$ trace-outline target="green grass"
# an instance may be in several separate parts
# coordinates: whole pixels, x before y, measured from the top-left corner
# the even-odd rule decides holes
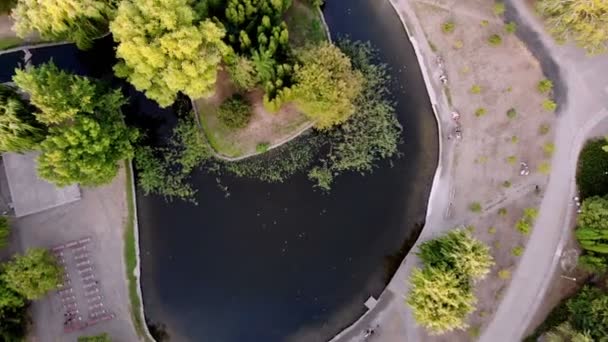
[[[5,38],[0,38],[0,50],[4,50],[19,46],[24,42],[20,39],[15,37],[9,37]]]
[[[127,273],[128,286],[130,303],[130,308],[133,324],[139,337],[146,338],[145,325],[140,314],[142,305],[138,291],[138,280],[134,273],[137,263],[135,231],[134,226],[135,216],[134,199],[132,179],[132,173],[130,161],[125,161],[126,185],[125,189],[127,200],[127,209],[128,211],[124,234],[124,255]]]

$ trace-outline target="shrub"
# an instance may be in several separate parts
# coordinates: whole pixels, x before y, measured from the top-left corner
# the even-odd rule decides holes
[[[544,161],[540,163],[538,167],[538,170],[541,174],[546,175],[550,174],[551,170],[551,165],[549,162],[545,161]]]
[[[502,183],[502,186],[506,188],[510,188],[512,184],[511,183],[510,181],[506,180]]]
[[[548,142],[543,145],[543,150],[545,154],[547,157],[551,157],[553,154],[555,150],[555,146],[553,143],[549,142]]]
[[[502,207],[504,208],[500,208],[498,211],[498,214],[501,216],[506,216],[508,212],[506,208]]]
[[[489,21],[487,20],[482,20],[480,24],[482,27],[485,27],[489,25]]]
[[[511,143],[516,144],[517,144],[519,140],[517,136],[513,135],[515,136],[512,136],[510,140],[511,140]]]
[[[510,23],[505,24],[505,31],[508,33],[515,33],[517,29],[517,25],[516,23],[511,21],[512,22],[508,22]]]
[[[588,332],[594,341],[602,341],[608,334],[608,295],[598,288],[594,288],[586,285],[579,293],[567,302],[567,307],[570,314],[570,322],[575,330],[581,332]]]
[[[597,139],[588,141],[581,151],[579,156],[577,170],[576,179],[580,194],[583,199],[589,197],[598,195],[603,196],[608,194],[608,178],[605,173],[608,169],[608,154],[602,148],[605,143],[603,139]]]
[[[579,228],[588,228],[608,231],[608,199],[605,197],[594,196],[583,199],[581,209],[581,213],[577,217],[577,224]]]
[[[230,128],[236,129],[245,127],[249,122],[251,114],[251,108],[244,98],[240,95],[236,94],[221,104],[217,111],[218,119],[225,125]]]
[[[539,81],[537,85],[537,88],[540,93],[548,93],[553,89],[553,85],[552,81],[547,79],[542,79],[544,80]]]
[[[492,34],[488,39],[488,43],[492,46],[497,46],[501,44],[502,43],[502,39],[500,35],[496,34]]]
[[[480,107],[475,111],[475,115],[476,117],[480,117],[484,116],[487,112],[486,108]]]
[[[512,255],[517,256],[517,257],[522,255],[524,250],[525,249],[521,246],[517,246],[512,249]]]
[[[482,211],[482,207],[480,203],[478,202],[473,202],[469,204],[469,210],[475,213],[478,213]]]
[[[513,155],[510,156],[506,158],[506,162],[512,165],[514,165],[517,161],[517,157]]]
[[[308,174],[309,179],[315,182],[314,186],[319,188],[325,191],[329,191],[333,182],[333,175],[330,169],[324,165],[325,166],[319,167],[315,167],[310,170]]]
[[[539,135],[546,135],[550,130],[550,125],[545,123],[546,124],[541,124],[538,131],[539,133]]]
[[[270,143],[266,142],[261,142],[256,145],[256,152],[259,153],[263,153],[267,151],[268,151],[269,147],[270,147]]]
[[[473,94],[480,94],[482,90],[481,86],[476,84],[471,87],[470,92]]]
[[[455,28],[455,23],[452,21],[446,21],[448,22],[444,22],[441,26],[442,32],[448,34],[453,32]]]
[[[463,48],[464,44],[465,43],[461,40],[456,40],[453,45],[453,46],[455,49],[459,49]]]
[[[506,114],[509,119],[513,119],[516,118],[517,114],[516,110],[514,109],[516,108],[510,108],[506,113]]]
[[[501,2],[498,2],[494,4],[493,10],[495,15],[500,15],[504,14],[506,7],[505,9],[505,4]]]
[[[543,101],[542,105],[543,109],[550,112],[554,112],[557,108],[557,103],[550,99],[547,99]]]
[[[492,226],[493,227],[489,227],[488,229],[488,233],[493,235],[494,234],[498,231],[497,230],[496,228]]]
[[[511,271],[507,269],[503,269],[498,272],[498,277],[503,280],[505,280],[510,279],[511,275]]]
[[[535,208],[525,208],[523,214],[522,218],[516,223],[516,227],[518,231],[525,235],[528,235],[531,229],[538,214],[538,210]]]

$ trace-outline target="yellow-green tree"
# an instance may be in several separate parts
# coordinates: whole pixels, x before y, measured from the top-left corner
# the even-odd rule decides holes
[[[156,101],[163,107],[171,105],[175,100],[179,91],[191,97],[196,98],[208,95],[213,92],[219,65],[224,55],[229,52],[229,48],[222,40],[225,34],[225,30],[209,19],[196,23],[196,15],[188,0],[125,0],[120,3],[115,20],[109,25],[114,38],[119,44],[115,53],[120,60],[114,69],[117,76],[125,78],[139,90],[144,91],[147,97]]]
[[[0,275],[1,280],[5,282],[8,287],[26,298],[30,300],[38,299],[50,291],[57,288],[61,282],[62,270],[53,256],[46,250],[38,248],[28,250],[23,256],[16,256],[10,261],[3,265],[2,272]]]
[[[20,37],[25,37],[30,34],[36,32],[45,40],[66,40],[75,42],[79,48],[84,49],[89,48],[92,44],[92,40],[106,32],[108,23],[112,16],[114,10],[111,5],[111,1],[105,0],[19,0],[12,13],[15,22],[14,29]]]
[[[292,88],[291,97],[300,110],[315,122],[315,127],[319,129],[327,129],[346,120],[355,110],[354,101],[362,90],[363,78],[360,72],[353,69],[350,58],[343,53],[339,48],[329,43],[324,43],[299,52],[299,58],[302,65],[295,67],[294,78],[295,84]]]
[[[549,29],[556,38],[561,41],[572,39],[576,41],[578,45],[586,49],[588,53],[595,54],[604,52],[608,47],[608,1],[604,0],[538,0],[536,6],[539,13],[545,17]]]

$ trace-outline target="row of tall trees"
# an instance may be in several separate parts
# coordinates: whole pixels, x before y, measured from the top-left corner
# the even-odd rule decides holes
[[[64,186],[75,183],[90,186],[105,184],[113,179],[119,168],[118,161],[133,156],[132,144],[137,138],[138,132],[125,126],[121,110],[126,101],[120,90],[113,90],[95,80],[61,71],[52,63],[17,71],[13,80],[21,91],[29,94],[29,103],[23,99],[16,89],[4,86],[0,87],[0,152],[14,152],[39,151],[37,171],[41,177],[59,186]]]

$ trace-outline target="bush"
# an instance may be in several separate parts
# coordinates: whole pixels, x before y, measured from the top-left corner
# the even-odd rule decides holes
[[[542,105],[543,109],[550,112],[554,112],[557,108],[557,103],[550,99],[547,99],[543,101]]]
[[[502,185],[502,186],[506,188],[510,188],[512,184],[511,183],[511,182],[507,180],[503,182]]]
[[[245,127],[249,122],[251,115],[251,108],[245,99],[241,95],[237,94],[221,104],[217,111],[218,119],[225,125],[230,128],[236,129]]]
[[[595,341],[602,341],[608,334],[608,295],[599,289],[588,286],[585,286],[579,293],[567,302],[567,307],[570,314],[569,322],[576,331],[583,332],[588,332]]]
[[[604,274],[608,269],[608,263],[605,257],[595,255],[591,252],[586,252],[586,254],[579,257],[578,261],[578,265],[582,270],[593,273],[598,274]]]
[[[473,202],[469,204],[469,209],[471,212],[478,213],[482,211],[482,207],[480,203],[478,202]]]
[[[482,20],[480,24],[482,27],[485,27],[489,25],[489,21],[487,20]]]
[[[497,230],[496,228],[492,226],[493,227],[489,227],[488,229],[488,233],[493,235],[494,234],[498,231]]]
[[[576,179],[580,194],[583,199],[593,196],[603,196],[608,194],[608,178],[605,173],[608,169],[608,154],[602,148],[605,144],[604,140],[598,139],[596,140],[591,140],[584,146],[579,155]]]
[[[516,227],[518,231],[525,235],[528,235],[533,225],[538,214],[538,210],[534,208],[525,208],[524,211],[522,218],[516,223]]]
[[[453,32],[455,28],[455,23],[452,21],[447,21],[441,25],[441,28],[444,33],[448,34]]]
[[[555,150],[555,146],[553,143],[549,142],[548,142],[543,145],[543,149],[544,153],[547,157],[551,157],[553,154]]]
[[[521,246],[517,246],[512,249],[512,255],[517,256],[517,257],[522,255],[524,251],[524,248]]]
[[[480,117],[484,116],[487,112],[486,108],[480,107],[476,109],[475,114],[476,117]]]
[[[505,25],[505,31],[508,33],[515,33],[517,29],[517,24],[514,22],[510,22],[506,24]]]
[[[266,142],[261,142],[263,143],[258,143],[256,146],[256,152],[258,153],[262,153],[267,152],[270,146],[270,143]]]
[[[510,143],[517,144],[519,140],[517,136],[513,135],[515,136],[512,136],[510,140],[512,142]]]
[[[508,212],[506,208],[502,207],[504,208],[500,208],[498,211],[498,214],[501,216],[506,216]]]
[[[506,114],[509,119],[513,119],[516,118],[517,114],[516,110],[514,109],[516,108],[510,108],[506,113]]]
[[[542,79],[544,80],[539,81],[537,85],[537,88],[539,92],[544,94],[547,93],[551,92],[552,88],[553,90],[553,85],[552,81],[547,79]]]
[[[538,169],[539,172],[544,175],[549,175],[551,171],[551,165],[549,162],[545,161],[544,161],[539,164]]]
[[[470,92],[473,94],[480,94],[482,90],[481,86],[476,84],[471,87]]]
[[[507,269],[503,269],[498,272],[498,277],[503,280],[505,280],[510,279],[511,275],[511,271]]]
[[[512,155],[508,157],[507,156],[506,161],[507,163],[513,165],[517,162],[517,157]]]
[[[456,40],[453,45],[453,46],[455,49],[459,49],[463,48],[464,44],[465,43],[461,40]]]
[[[492,34],[488,39],[488,43],[492,46],[497,46],[501,44],[502,43],[502,39],[500,35],[496,34]]]
[[[331,189],[331,185],[333,181],[333,177],[332,173],[330,169],[324,165],[325,166],[319,167],[315,167],[310,170],[308,174],[309,179],[315,182],[314,186],[319,188],[325,191],[329,191]]]
[[[494,4],[493,10],[495,15],[500,15],[504,14],[506,7],[505,9],[505,4],[501,2],[498,2]]]

